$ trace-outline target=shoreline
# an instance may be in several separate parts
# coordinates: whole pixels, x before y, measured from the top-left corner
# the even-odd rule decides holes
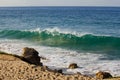
[[[33,80],[74,80],[76,77],[76,80],[81,80],[79,79],[88,80],[96,80],[90,77],[79,74],[78,73],[73,75],[62,74],[51,70],[51,71],[46,69],[48,68],[45,66],[37,66],[33,64],[30,64],[26,62],[21,60],[21,57],[19,57],[19,58],[14,55],[6,54],[2,53],[4,54],[0,54],[0,65],[1,63],[0,68],[0,80],[15,80],[17,79],[30,80],[28,79]]]
[[[43,65],[44,66],[37,66],[33,64],[30,64],[26,62],[21,59],[21,56],[14,55],[6,53],[4,53],[0,52],[0,65],[1,63],[0,68],[0,80],[8,79],[11,80],[20,79],[24,78],[23,79],[40,80],[38,79],[43,80],[82,80],[80,79],[85,80],[97,80],[94,75],[94,77],[84,75],[80,73],[72,74],[64,74],[63,72],[63,74],[56,72],[53,70],[52,69],[48,70],[48,67]],[[103,80],[116,80],[120,79],[120,77],[116,77],[117,78],[105,79]],[[14,75],[16,76],[12,78],[13,75]],[[20,74],[21,76],[21,77],[19,76]],[[24,76],[27,75],[27,77]],[[54,75],[54,79],[53,77]],[[52,79],[49,79],[50,78]]]
[[[55,68],[65,68],[69,66],[69,64],[74,62],[77,63],[80,68],[74,69],[76,70],[71,70],[67,69],[66,72],[72,72],[74,73],[79,72],[86,75],[86,74],[89,75],[94,75],[96,72],[101,71],[105,71],[109,72],[114,76],[120,76],[120,66],[119,68],[120,63],[119,63],[120,61],[119,56],[115,55],[117,54],[114,55],[114,52],[109,54],[100,53],[100,54],[96,52],[85,52],[73,50],[71,48],[71,50],[58,47],[53,47],[41,45],[39,45],[25,41],[20,40],[16,40],[12,39],[13,40],[7,39],[2,39],[2,41],[0,43],[0,50],[3,51],[7,52],[8,53],[19,55],[21,55],[22,51],[21,49],[24,47],[30,47],[35,49],[39,52],[39,56],[42,56],[47,58],[49,60],[45,60],[43,61],[44,65]],[[113,55],[113,56],[111,55],[112,53]]]

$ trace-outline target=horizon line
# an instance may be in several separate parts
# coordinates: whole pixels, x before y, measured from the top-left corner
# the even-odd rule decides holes
[[[120,7],[120,6],[0,6],[1,7]]]

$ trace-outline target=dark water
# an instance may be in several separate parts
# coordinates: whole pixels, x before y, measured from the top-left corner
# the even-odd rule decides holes
[[[57,27],[58,28],[64,30],[76,31],[78,33],[90,33],[104,35],[116,36],[119,37],[120,35],[120,8],[118,7],[113,8],[111,7],[74,7],[19,7],[17,8],[0,8],[0,29],[12,29],[12,30],[16,29],[18,30],[33,29],[37,28],[44,29]]]
[[[74,48],[78,49],[91,50],[95,50],[99,49],[104,50],[104,49],[112,51],[113,50],[119,50],[120,48],[120,8],[118,7],[10,7],[12,8],[6,7],[1,7],[0,10],[0,38],[15,39],[19,39],[23,40],[23,39],[32,41],[37,42],[41,45],[56,46],[61,46]],[[36,32],[36,29],[40,29],[38,30]],[[28,30],[29,31],[24,31],[24,30]],[[30,31],[33,30],[34,30],[34,32]]]

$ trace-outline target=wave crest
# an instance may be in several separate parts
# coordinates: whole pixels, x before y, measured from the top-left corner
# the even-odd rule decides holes
[[[120,39],[119,37],[105,36],[98,36],[91,34],[85,34],[81,36],[80,36],[73,34],[69,33],[65,33],[59,32],[60,31],[56,29],[52,30],[46,29],[48,30],[42,30],[38,29],[36,30],[31,31],[24,30],[26,31],[14,30],[4,30],[0,31],[0,38],[15,39],[27,40],[33,42],[43,45],[54,46],[60,46],[72,48],[79,49],[83,49],[96,50],[100,49],[113,50],[113,49],[116,50],[116,49],[119,50],[120,48]]]

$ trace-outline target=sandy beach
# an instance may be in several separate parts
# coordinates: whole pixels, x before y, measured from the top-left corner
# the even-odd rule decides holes
[[[39,66],[32,64],[30,64],[22,60],[21,60],[20,56],[13,55],[7,54],[0,54],[0,80],[100,80],[98,79],[93,78],[95,77],[90,77],[83,75],[79,73],[74,74],[70,75],[60,73],[53,71],[49,69],[46,66],[42,65],[44,66]],[[104,79],[107,80],[120,80],[120,78],[112,78],[110,79]]]
[[[90,77],[84,76],[80,74],[68,75],[66,75],[52,71],[48,71],[45,67],[46,66],[38,66],[31,64],[28,63],[23,61],[20,59],[11,55],[1,54],[0,55],[0,80],[95,80],[95,79]]]

